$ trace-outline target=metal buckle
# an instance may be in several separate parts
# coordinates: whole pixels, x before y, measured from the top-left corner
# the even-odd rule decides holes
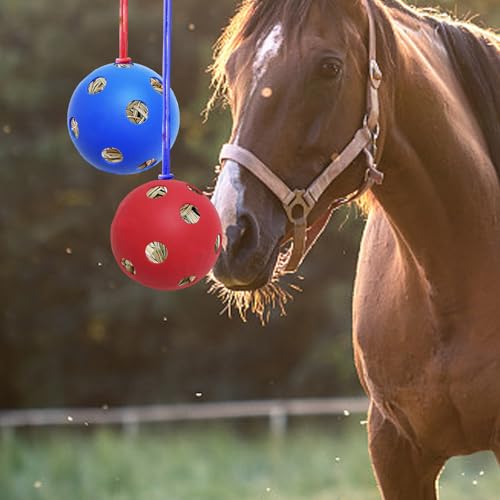
[[[372,144],[375,146],[380,136],[381,129],[380,124],[381,123],[377,123],[375,129],[371,131],[372,139]]]
[[[375,160],[374,156],[371,151],[366,147],[364,151],[367,159],[368,166],[365,173],[365,183],[371,183],[379,185],[382,185],[384,180],[384,173],[378,170]]]
[[[381,123],[377,122],[375,128],[370,130],[371,137],[372,143],[376,143],[378,140],[380,135],[381,129],[380,124]],[[369,117],[367,113],[364,117],[363,122],[363,126],[367,128],[368,128],[368,125]]]
[[[381,131],[381,127],[378,121],[374,129],[370,130],[371,138],[371,145],[370,143],[371,150],[368,150],[368,148],[365,148],[365,153],[370,153],[372,160],[372,164],[376,165],[376,159],[378,151],[378,140],[380,136]],[[363,123],[364,127],[368,127],[368,115],[365,116]]]
[[[377,185],[382,185],[385,177],[383,172],[379,171],[376,167],[370,166],[372,167],[368,167],[365,173],[365,182],[372,182]]]
[[[313,204],[310,204],[307,200],[307,194],[306,190],[302,189],[298,189],[294,191],[294,198],[288,204],[284,204],[284,207],[290,222],[296,225],[302,225],[307,224],[307,219],[309,215],[313,208]],[[296,216],[295,212],[297,208],[298,207],[302,210],[300,214]]]

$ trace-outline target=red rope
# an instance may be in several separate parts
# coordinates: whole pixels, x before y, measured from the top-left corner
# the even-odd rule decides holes
[[[128,55],[128,16],[129,18],[128,9],[128,0],[120,0],[120,17],[119,40],[119,58],[115,59],[117,64],[129,64],[133,61]]]

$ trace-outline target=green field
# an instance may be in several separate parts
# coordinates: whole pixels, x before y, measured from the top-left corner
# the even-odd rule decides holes
[[[16,434],[3,433],[0,442],[0,499],[5,500],[273,500],[281,499],[334,500],[369,500],[378,498],[366,451],[365,430],[353,416],[351,422],[333,425],[321,422],[293,425],[284,439],[271,439],[265,427],[240,427],[217,425],[182,426],[145,428],[132,435],[116,430],[87,430],[41,431]],[[494,500],[500,498],[500,472],[492,456],[487,453],[448,462],[441,479],[441,500]]]

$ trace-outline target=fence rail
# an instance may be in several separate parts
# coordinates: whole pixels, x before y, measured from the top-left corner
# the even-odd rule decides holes
[[[272,431],[279,433],[285,431],[288,417],[299,416],[334,416],[367,413],[368,401],[364,398],[338,398],[336,399],[302,399],[251,401],[147,406],[106,408],[18,410],[0,412],[0,428],[9,429],[28,427],[109,425],[121,425],[133,429],[142,423],[158,423],[211,420],[255,418],[269,418]]]

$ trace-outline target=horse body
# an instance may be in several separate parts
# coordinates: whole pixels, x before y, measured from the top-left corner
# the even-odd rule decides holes
[[[374,190],[376,208],[370,213],[361,249],[354,300],[354,340],[358,371],[378,412],[415,446],[444,460],[452,456],[498,447],[497,422],[500,415],[500,311],[496,303],[500,292],[500,228],[499,224],[500,202],[495,170],[485,146],[481,131],[454,75],[437,33],[426,26],[416,30],[404,25],[399,32],[399,50],[412,50],[414,57],[405,60],[408,66],[398,79],[393,118],[387,125],[382,170],[392,173],[383,186]],[[433,127],[439,140],[433,141],[425,126]],[[428,55],[431,46],[439,55]],[[404,126],[417,123],[416,130]]]
[[[355,361],[360,379],[370,399],[368,432],[370,453],[382,495],[387,500],[435,500],[436,480],[447,458],[492,449],[500,460],[500,194],[499,101],[498,87],[488,110],[485,106],[486,90],[479,103],[475,91],[464,85],[464,79],[479,87],[490,69],[493,89],[500,82],[499,43],[491,34],[491,49],[478,31],[470,49],[478,60],[459,71],[452,55],[455,35],[439,20],[420,17],[394,0],[368,2],[336,0],[336,17],[324,14],[328,1],[282,0],[286,8],[309,14],[294,50],[291,41],[279,40],[286,48],[275,45],[261,82],[245,73],[253,48],[259,53],[259,41],[273,33],[279,7],[253,0],[247,14],[274,9],[263,24],[261,37],[251,38],[258,23],[248,14],[246,33],[230,49],[237,54],[225,61],[229,67],[235,124],[232,139],[265,160],[288,185],[307,186],[321,170],[321,159],[348,142],[363,114],[365,39],[354,31],[367,31],[363,3],[376,8],[384,83],[380,90],[381,128],[378,156],[380,169],[387,175],[383,186],[373,187],[367,223],[360,250],[353,303],[353,336]],[[249,171],[228,160],[216,187],[214,201],[222,216],[225,233],[224,251],[215,273],[230,289],[252,290],[271,277],[279,243],[291,231],[279,202]],[[308,76],[285,80],[300,59],[306,68],[315,55],[332,46],[344,57],[344,74],[349,84],[342,86],[331,79],[326,84]],[[310,216],[313,223],[327,208],[329,199],[354,191],[364,170],[360,158],[328,189]],[[272,99],[259,97],[263,85],[272,91]],[[286,37],[286,22],[280,29],[280,36]],[[326,103],[334,110],[325,115]],[[305,142],[299,140],[305,129]],[[330,94],[341,96],[337,102]]]
[[[499,450],[496,424],[500,406],[500,378],[498,316],[498,308],[492,304],[494,295],[479,307],[472,305],[477,299],[466,301],[454,298],[447,300],[454,305],[450,308],[441,308],[431,299],[432,287],[416,263],[414,268],[401,259],[400,248],[392,226],[380,209],[370,215],[362,246],[354,302],[354,340],[356,363],[360,377],[372,401],[372,411],[377,411],[418,449],[425,450],[444,460],[450,457],[487,449]],[[375,438],[376,430],[370,427],[371,438]]]
[[[449,457],[492,449],[500,457],[500,312],[496,303],[500,293],[500,199],[495,170],[480,128],[456,78],[438,33],[429,26],[413,27],[414,19],[398,22],[397,43],[398,51],[411,51],[412,57],[398,59],[406,66],[398,78],[393,115],[387,121],[382,170],[390,173],[384,186],[374,190],[375,205],[369,216],[361,248],[354,298],[354,342],[357,370],[371,400],[369,419],[370,452],[381,488],[386,498],[436,499],[435,482],[444,463]]]

